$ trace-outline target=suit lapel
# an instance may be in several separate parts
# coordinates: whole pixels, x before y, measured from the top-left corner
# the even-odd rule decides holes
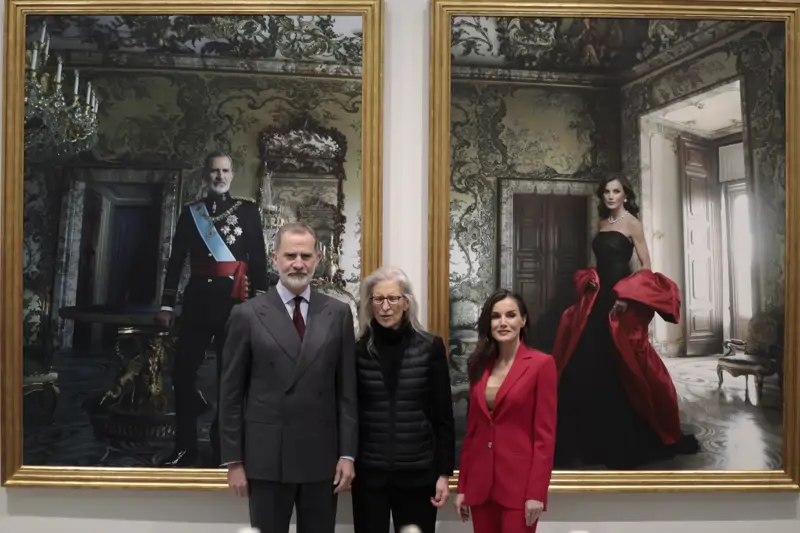
[[[331,311],[328,307],[329,298],[313,290],[309,299],[309,304],[306,322],[306,329],[295,368],[294,378],[289,387],[293,386],[315,359],[323,351],[322,346],[330,330],[331,322]]]
[[[285,303],[281,300],[280,296],[275,288],[271,288],[266,294],[257,310],[257,314],[260,320],[275,340],[281,347],[290,359],[296,360],[301,350],[301,343],[300,338],[294,325],[287,312]]]
[[[520,344],[517,354],[507,375],[500,387],[497,394],[495,402],[495,407],[494,411],[497,412],[499,406],[504,398],[515,384],[526,372],[529,368],[529,361],[531,356],[524,347]]]

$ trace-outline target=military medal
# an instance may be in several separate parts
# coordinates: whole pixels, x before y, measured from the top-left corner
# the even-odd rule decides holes
[[[242,201],[237,201],[234,205],[219,215],[215,216],[208,216],[199,204],[195,209],[202,215],[204,219],[210,223],[210,227],[206,233],[207,237],[213,237],[216,229],[214,225],[217,222],[224,219],[223,224],[219,231],[224,237],[224,239],[228,245],[232,245],[243,232],[242,228],[238,226],[238,217],[233,212],[241,205]],[[212,206],[212,210],[216,208],[215,203]]]

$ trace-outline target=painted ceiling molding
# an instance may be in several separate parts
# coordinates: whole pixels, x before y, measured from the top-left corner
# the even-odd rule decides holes
[[[484,69],[513,69],[519,71],[539,71],[543,77],[559,81],[564,75],[587,74],[596,76],[594,84],[602,84],[603,79],[630,80],[667,65],[745,28],[752,23],[748,21],[670,20],[578,18],[470,17],[456,17],[453,24],[452,47],[453,66],[465,77],[485,77]]]
[[[296,16],[274,15],[237,15],[233,16],[189,15],[184,16],[170,15],[62,16],[31,16],[28,22],[28,39],[37,39],[42,25],[46,21],[48,32],[52,35],[51,50],[58,52],[64,51],[83,52],[88,56],[101,52],[105,63],[117,61],[120,67],[135,54],[168,57],[173,62],[186,58],[230,58],[234,60],[278,60],[286,62],[339,65],[360,65],[362,60],[362,22],[359,16],[333,16],[314,15]]]

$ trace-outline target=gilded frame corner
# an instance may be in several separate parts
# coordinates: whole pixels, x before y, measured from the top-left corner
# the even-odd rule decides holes
[[[23,168],[24,109],[22,94],[24,68],[25,16],[31,14],[109,13],[144,14],[205,13],[212,14],[324,14],[361,16],[363,28],[362,93],[362,201],[361,272],[362,276],[379,267],[382,259],[382,185],[383,17],[383,0],[296,0],[291,2],[263,0],[223,0],[192,2],[181,0],[5,0],[5,42],[3,84],[3,171],[0,221],[2,232],[2,255],[0,259],[1,334],[0,373],[0,472],[0,485],[7,487],[81,487],[135,489],[173,489],[216,490],[228,488],[223,469],[183,469],[25,466],[23,462],[22,403],[22,306]]]
[[[787,234],[785,303],[786,323],[793,324],[800,320],[800,216],[800,149],[796,140],[800,133],[800,93],[796,84],[789,83],[800,75],[800,0],[770,0],[759,2],[744,0],[702,0],[691,2],[684,0],[575,0],[568,2],[529,1],[509,2],[494,0],[431,0],[430,29],[430,148],[429,153],[428,326],[448,343],[450,316],[449,295],[450,241],[450,171],[451,19],[455,16],[511,16],[630,17],[747,19],[784,22],[786,29],[786,169],[787,177],[786,226],[795,230]],[[552,492],[597,492],[612,493],[665,492],[691,492],[800,491],[800,329],[786,328],[785,338],[783,470],[765,471],[554,471],[551,486]],[[457,485],[457,472],[452,487]]]

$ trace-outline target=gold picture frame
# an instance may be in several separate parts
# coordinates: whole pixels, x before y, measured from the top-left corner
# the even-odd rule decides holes
[[[227,487],[225,471],[221,469],[181,469],[31,466],[23,464],[22,389],[22,296],[24,115],[23,82],[25,75],[26,17],[32,15],[72,15],[107,14],[149,15],[166,14],[310,15],[317,14],[362,17],[363,43],[360,116],[361,120],[361,221],[360,276],[365,275],[380,265],[382,256],[382,108],[383,8],[382,0],[298,0],[290,2],[259,0],[254,1],[226,0],[187,2],[180,0],[58,0],[5,0],[5,34],[3,120],[3,160],[2,207],[3,249],[0,265],[0,294],[2,298],[2,355],[0,359],[0,408],[2,452],[2,485],[6,487],[79,487],[145,489],[223,489]]]
[[[430,330],[444,337],[446,345],[451,345],[451,203],[451,160],[455,149],[452,143],[451,100],[451,67],[454,56],[453,17],[462,17],[477,25],[477,17],[516,17],[598,19],[652,18],[665,19],[707,19],[775,21],[785,24],[786,48],[786,172],[787,176],[786,225],[791,229],[786,237],[785,320],[787,324],[796,324],[800,314],[800,268],[800,149],[796,141],[800,131],[800,95],[796,81],[800,72],[800,2],[778,0],[762,2],[701,0],[693,2],[683,0],[653,1],[629,0],[594,0],[565,2],[527,1],[514,2],[471,0],[431,0],[430,96],[429,221],[428,317]],[[737,491],[797,491],[800,487],[800,330],[788,326],[785,330],[784,396],[783,413],[782,468],[774,470],[687,470],[683,471],[663,470],[633,471],[594,470],[555,471],[550,489],[555,492],[652,492]],[[498,83],[488,74],[472,76],[488,85]],[[496,48],[487,45],[488,53],[503,55]],[[480,43],[482,35],[478,29],[473,37]],[[476,219],[469,219],[472,226],[482,224]]]

